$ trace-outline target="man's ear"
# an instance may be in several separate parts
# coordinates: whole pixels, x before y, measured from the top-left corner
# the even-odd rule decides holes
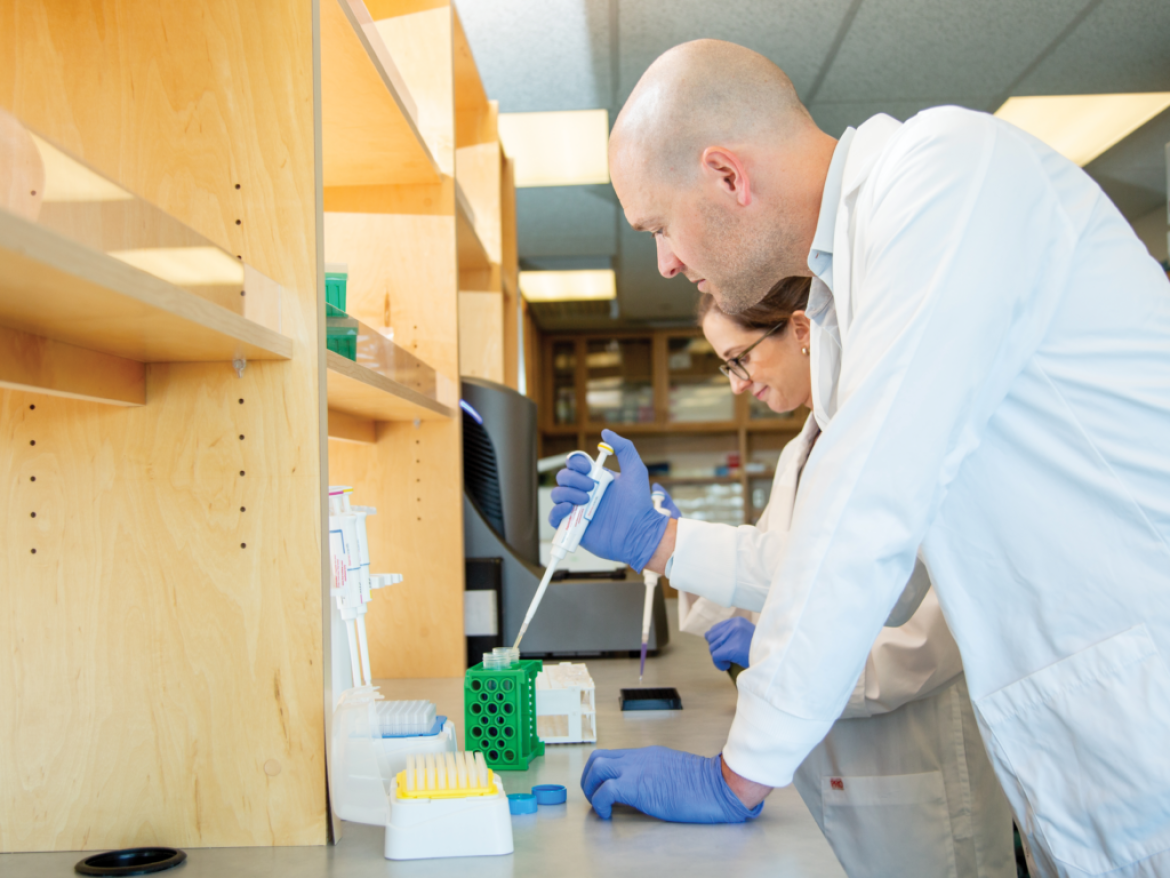
[[[745,207],[751,204],[752,198],[750,181],[744,161],[735,153],[722,147],[708,147],[703,152],[701,158],[701,167],[704,174],[712,179],[721,193],[733,196],[739,206]]]

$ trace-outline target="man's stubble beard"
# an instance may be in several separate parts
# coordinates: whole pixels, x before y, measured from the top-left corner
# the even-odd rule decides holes
[[[707,276],[708,283],[721,310],[730,315],[735,315],[759,303],[776,283],[792,272],[785,269],[794,259],[789,231],[784,225],[768,226],[758,223],[753,228],[746,223],[737,223],[730,220],[729,216],[710,205],[705,205],[701,212],[704,220],[705,248],[710,255],[712,264],[718,266],[718,277]]]

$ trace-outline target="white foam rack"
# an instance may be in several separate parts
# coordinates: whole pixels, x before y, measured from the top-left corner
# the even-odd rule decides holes
[[[556,665],[546,665],[535,681],[537,728],[538,737],[547,744],[593,743],[597,742],[597,730],[595,696],[595,685],[585,664],[563,662]]]

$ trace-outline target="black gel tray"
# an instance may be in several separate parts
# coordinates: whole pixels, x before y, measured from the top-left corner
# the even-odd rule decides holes
[[[622,711],[649,710],[681,710],[683,707],[680,695],[674,687],[663,687],[661,688],[641,688],[621,689],[619,699]]]

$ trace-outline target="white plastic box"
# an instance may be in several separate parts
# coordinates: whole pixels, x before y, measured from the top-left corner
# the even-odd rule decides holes
[[[594,683],[585,664],[564,662],[556,665],[546,665],[535,681],[537,725],[537,736],[547,744],[592,743],[597,742],[597,731]]]
[[[371,825],[385,826],[388,818],[388,800],[396,775],[406,768],[406,756],[430,753],[457,752],[457,741],[454,725],[448,720],[437,735],[384,737],[382,706],[394,703],[375,700],[375,690],[371,687],[347,690],[340,699],[333,718],[332,758],[330,768],[330,798],[334,813],[341,819]],[[433,728],[435,708],[428,702],[421,702],[406,712],[417,722],[424,718],[429,709]]]
[[[499,775],[493,775],[496,794],[484,797],[448,799],[403,799],[391,793],[383,856],[391,860],[400,860],[507,855],[513,852],[511,816],[507,798]]]

